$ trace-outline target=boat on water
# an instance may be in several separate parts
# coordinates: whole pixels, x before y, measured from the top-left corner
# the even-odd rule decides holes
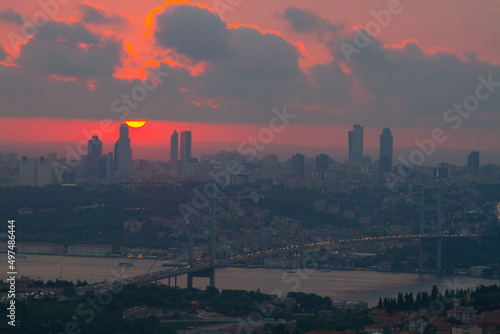
[[[468,271],[465,269],[454,269],[453,272],[454,275],[461,276],[465,276],[469,275]]]
[[[328,273],[330,272],[330,269],[328,269],[324,268],[326,269],[321,269],[321,272]]]
[[[288,269],[287,272],[288,273],[296,273],[296,271],[292,269]]]
[[[133,263],[127,262],[121,262],[117,265],[123,267],[133,267],[134,265]]]

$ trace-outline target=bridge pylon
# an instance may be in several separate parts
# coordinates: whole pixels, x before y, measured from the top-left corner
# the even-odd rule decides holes
[[[209,277],[210,281],[209,285],[215,288],[215,260],[216,238],[216,205],[217,183],[213,181],[213,192],[211,195],[211,214],[210,233],[211,239],[209,245],[210,268],[197,272],[187,273],[187,288],[193,288],[193,277]],[[194,262],[194,216],[190,214],[188,244],[188,265],[193,266]],[[191,186],[191,202],[194,206],[193,197],[193,186]]]

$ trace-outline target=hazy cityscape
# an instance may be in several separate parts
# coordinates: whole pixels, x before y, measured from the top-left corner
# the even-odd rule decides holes
[[[3,221],[0,233],[0,333],[355,334],[500,334],[500,156],[497,126],[500,107],[500,46],[485,40],[498,38],[500,5],[496,3],[384,1],[337,2],[280,0],[272,2],[155,0],[124,3],[52,0],[35,4],[0,4],[0,124],[0,210]],[[458,26],[458,15],[466,19]]]

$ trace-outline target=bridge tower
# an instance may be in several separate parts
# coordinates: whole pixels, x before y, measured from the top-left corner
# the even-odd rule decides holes
[[[211,211],[211,240],[209,248],[210,258],[210,286],[215,288],[215,259],[216,237],[216,188],[216,184],[214,180],[213,185],[213,189]]]
[[[211,287],[215,287],[215,260],[216,238],[216,204],[217,184],[213,181],[213,192],[211,195],[211,214],[210,233],[211,239],[209,245],[210,268],[198,272],[188,273],[187,278],[187,288],[193,288],[193,277],[209,277]],[[190,215],[190,222],[188,241],[188,264],[192,266],[194,263],[194,227],[195,227],[193,215]],[[193,186],[191,187],[191,204],[194,205]],[[209,227],[206,225],[198,225],[201,227]]]
[[[193,215],[189,215],[189,223],[188,246],[188,265],[192,266],[193,264],[194,252],[194,219]],[[188,273],[187,278],[187,287],[192,289],[193,285],[193,277],[194,277],[192,273]],[[190,196],[190,205],[194,206],[193,183],[191,183]]]
[[[437,243],[436,266],[437,271],[440,272],[442,271],[442,229],[442,191],[443,175],[438,168],[438,192],[437,215],[437,230],[438,238]]]
[[[420,219],[420,235],[424,235],[425,215],[425,185],[424,178],[422,178],[421,193],[421,198]],[[419,251],[419,272],[423,272],[424,268],[423,263],[423,240],[424,239],[420,238]]]

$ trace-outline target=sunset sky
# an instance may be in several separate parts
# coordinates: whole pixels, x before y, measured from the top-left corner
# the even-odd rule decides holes
[[[148,119],[144,128],[131,130],[132,146],[167,147],[170,133],[193,128],[193,142],[225,142],[237,149],[239,144],[267,127],[275,115],[274,108],[297,116],[283,130],[275,134],[271,144],[328,148],[347,148],[347,131],[358,122],[365,128],[365,147],[377,148],[382,127],[391,127],[396,148],[416,148],[415,142],[431,138],[434,128],[442,128],[447,138],[437,149],[499,151],[500,91],[500,0],[384,0],[215,0],[192,2],[179,0],[112,1],[44,0],[0,3],[0,150],[6,151],[12,143],[87,141],[89,135],[98,134],[109,147],[118,138],[118,125],[125,119]],[[453,111],[453,105],[480,101],[471,113]],[[103,119],[113,121],[103,128]],[[54,147],[54,151],[64,152],[64,147]],[[141,157],[139,150],[134,150],[134,157]]]

